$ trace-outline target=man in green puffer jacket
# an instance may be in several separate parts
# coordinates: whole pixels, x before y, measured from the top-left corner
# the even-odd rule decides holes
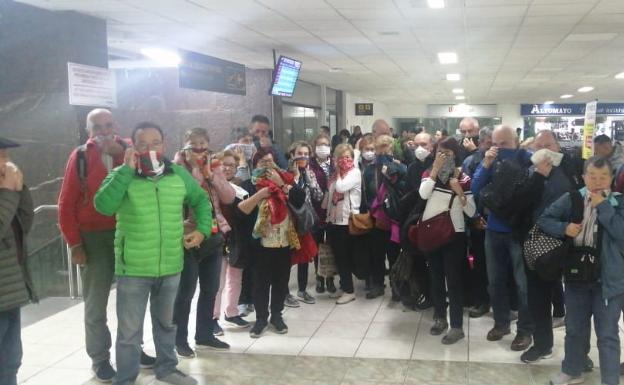
[[[158,380],[169,384],[194,385],[197,381],[176,369],[177,359],[174,351],[175,329],[173,322],[173,309],[183,263],[183,248],[198,247],[205,237],[210,236],[212,223],[211,206],[206,193],[187,171],[163,158],[165,147],[161,128],[153,123],[145,122],[137,125],[132,136],[134,147],[126,150],[124,165],[113,170],[102,183],[95,197],[95,209],[105,215],[116,215],[117,221],[115,239],[115,273],[117,277],[117,306],[118,328],[116,346],[117,375],[113,384],[122,385],[133,384],[139,372],[142,330],[147,302],[149,296],[154,340],[157,353],[157,359],[154,371]],[[197,221],[197,230],[183,236],[183,213],[185,204],[193,210]]]

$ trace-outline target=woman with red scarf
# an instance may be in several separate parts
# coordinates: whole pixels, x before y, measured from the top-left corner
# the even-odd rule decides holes
[[[256,313],[256,322],[250,332],[251,338],[259,338],[269,326],[269,299],[270,301],[270,323],[277,334],[285,334],[289,330],[282,317],[284,302],[288,289],[292,251],[301,247],[288,206],[288,202],[298,209],[305,202],[305,192],[294,183],[294,178],[292,174],[281,170],[275,165],[273,149],[261,147],[253,157],[252,162],[254,166],[250,183],[246,188],[251,196],[238,204],[238,208],[245,214],[250,216],[254,223],[251,238],[254,239],[253,300]]]
[[[340,279],[341,292],[338,293],[336,304],[345,304],[355,300],[352,272],[353,268],[353,252],[354,238],[349,232],[348,226],[350,214],[359,214],[361,195],[361,171],[355,167],[353,159],[354,155],[353,148],[347,144],[339,144],[334,151],[337,167],[336,173],[331,177],[328,198],[327,221],[330,225],[328,232],[329,240],[334,256]]]

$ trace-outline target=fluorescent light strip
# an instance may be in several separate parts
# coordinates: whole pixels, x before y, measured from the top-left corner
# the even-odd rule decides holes
[[[460,88],[454,88],[453,90],[452,88],[452,93],[457,94],[462,94],[464,93],[464,89]]]
[[[461,78],[460,74],[454,73],[449,73],[451,74],[446,74],[446,79],[449,81],[459,81]]]
[[[563,94],[565,95],[561,95],[560,98],[563,99],[568,99],[573,97],[575,95],[567,94]]]
[[[592,91],[595,88],[590,86],[589,86],[585,86],[580,88],[579,87],[578,92],[584,93]]]
[[[433,9],[440,9],[445,7],[445,5],[444,0],[427,0],[428,6]]]
[[[440,64],[454,64],[458,62],[458,57],[456,53],[452,52],[441,52],[437,54]]]

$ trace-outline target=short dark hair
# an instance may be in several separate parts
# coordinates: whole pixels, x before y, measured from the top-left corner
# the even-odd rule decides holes
[[[145,121],[138,123],[134,128],[131,137],[134,144],[136,136],[136,135],[138,131],[148,129],[153,129],[157,130],[160,134],[162,139],[164,140],[164,134],[160,126],[152,122],[146,121]]]
[[[322,125],[321,124],[320,129],[324,129],[328,131],[330,130],[330,127],[326,125]]]
[[[440,131],[442,136],[444,137],[448,137],[449,135],[448,130],[446,129],[441,129]]]
[[[258,162],[264,157],[270,154],[272,155],[274,162],[276,159],[276,154],[272,147],[259,147],[252,158],[252,164],[255,169],[256,167]]]
[[[440,148],[449,150],[453,152],[456,166],[460,166],[462,163],[461,155],[462,151],[461,147],[458,141],[453,137],[448,136],[439,140],[434,146],[434,154],[438,155],[437,154]]]
[[[594,144],[599,144],[612,143],[612,141],[610,137],[604,134],[602,134],[597,136],[596,136],[593,141]]]
[[[342,129],[341,131],[340,129],[339,135],[341,136],[345,136],[349,137],[350,136],[350,132],[346,129]]]
[[[251,124],[257,123],[261,123],[265,124],[270,125],[270,120],[264,115],[254,115],[251,120]]]
[[[610,171],[611,175],[613,175],[613,171],[611,162],[606,158],[599,156],[593,156],[591,157],[585,161],[583,169],[583,173],[585,174],[586,173],[589,166],[594,166],[592,167],[599,168],[608,167],[609,171]]]

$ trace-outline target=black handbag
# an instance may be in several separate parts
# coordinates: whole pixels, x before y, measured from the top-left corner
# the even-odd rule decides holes
[[[197,260],[197,262],[201,262],[205,258],[210,256],[214,256],[219,257],[223,256],[224,236],[220,231],[203,240],[199,246],[195,248],[185,249],[185,253],[186,253]]]
[[[579,283],[592,283],[597,282],[600,277],[600,253],[599,248],[584,246],[574,246],[570,248],[568,255],[565,257],[563,274],[566,283],[574,282]]]

